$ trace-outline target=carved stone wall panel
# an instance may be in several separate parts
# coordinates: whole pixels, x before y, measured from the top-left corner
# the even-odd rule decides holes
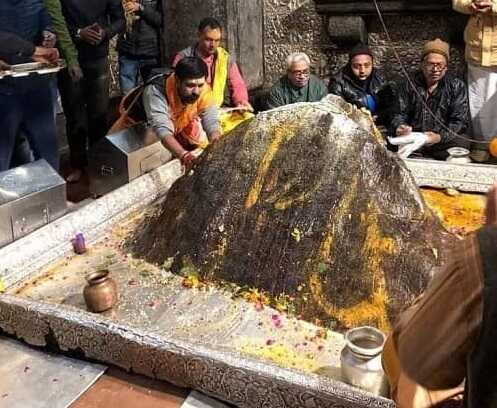
[[[284,58],[288,52],[303,50],[309,53],[314,64],[314,72],[326,79],[346,63],[349,48],[343,44],[334,43],[327,32],[328,21],[326,15],[318,13],[313,0],[264,0],[265,26],[264,42],[265,46],[265,85],[269,86],[284,70]],[[450,41],[452,48],[451,68],[459,75],[463,75],[465,69],[464,52],[461,35],[466,20],[465,16],[450,12],[445,14],[423,13],[386,15],[385,20],[393,40],[392,45],[400,52],[407,67],[412,71],[418,67],[420,55],[424,42],[437,37]],[[393,54],[377,17],[373,15],[364,16],[368,33],[368,41],[376,55],[379,68],[383,70],[388,78],[397,78],[400,74],[400,69]]]

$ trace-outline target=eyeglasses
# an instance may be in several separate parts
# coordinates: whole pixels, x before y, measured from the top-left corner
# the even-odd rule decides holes
[[[290,73],[295,76],[309,76],[310,74],[310,70],[308,69],[304,70],[293,70],[295,71],[290,70]]]
[[[424,64],[427,69],[431,71],[442,71],[448,67],[445,64],[441,63],[435,63],[425,62]]]

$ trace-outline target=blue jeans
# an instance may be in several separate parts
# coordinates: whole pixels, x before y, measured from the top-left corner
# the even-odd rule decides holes
[[[121,91],[123,95],[127,94],[132,89],[138,86],[140,82],[139,79],[141,75],[142,81],[146,81],[152,69],[158,66],[158,58],[135,58],[124,55],[119,55],[119,79]]]
[[[0,172],[10,168],[13,153],[16,146],[16,140],[21,133],[25,135],[34,154],[35,159],[44,158],[57,172],[59,168],[59,163],[56,128],[54,112],[53,96],[50,82],[46,81],[43,85],[24,93],[0,94],[0,129],[2,129],[2,136],[0,140]]]

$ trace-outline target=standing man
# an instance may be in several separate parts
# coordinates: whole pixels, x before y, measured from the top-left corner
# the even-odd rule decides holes
[[[310,73],[310,59],[306,53],[292,53],[287,58],[287,73],[276,82],[272,87],[269,93],[268,100],[266,104],[268,109],[299,102],[315,102],[320,100],[327,95],[326,87],[323,81]]]
[[[466,142],[455,135],[464,135],[469,125],[469,110],[466,86],[464,82],[459,79],[447,74],[449,59],[449,44],[439,39],[425,43],[420,69],[413,77],[414,89],[407,80],[399,88],[399,112],[393,117],[391,133],[396,136],[408,136],[413,132],[421,132],[423,139],[420,154],[426,157],[430,157],[439,160],[444,160],[449,156],[447,149],[456,146],[465,146]],[[427,106],[432,113],[428,112]]]
[[[125,11],[129,17],[125,33],[120,34],[118,41],[119,63],[119,78],[121,91],[124,95],[139,84],[139,76],[145,82],[152,69],[159,66],[161,54],[160,49],[160,32],[163,20],[162,13],[162,0],[129,0],[124,3]]]
[[[497,135],[497,117],[495,113],[497,109],[497,0],[453,0],[453,8],[458,12],[470,15],[465,32],[466,50],[465,54],[468,67],[468,81],[469,101],[474,135],[475,139],[488,142]],[[475,143],[472,149],[471,158],[477,162],[484,162],[490,158],[486,144]]]
[[[228,108],[239,107],[243,113],[236,112],[224,113],[221,114],[221,125],[224,133],[225,133],[253,115],[248,112],[254,111],[249,101],[247,86],[246,86],[234,57],[227,52],[224,48],[220,46],[222,35],[222,28],[219,22],[214,18],[209,17],[203,19],[200,23],[198,29],[198,42],[195,44],[179,52],[175,57],[173,63],[174,68],[182,58],[195,56],[201,58],[207,66],[207,84],[211,87],[216,104],[220,108],[224,107]]]
[[[67,182],[78,182],[87,164],[87,147],[92,145],[104,136],[108,130],[107,115],[109,103],[109,41],[117,34],[125,30],[125,20],[121,0],[61,0],[62,8],[69,30],[78,52],[78,59],[83,75],[81,80],[71,77],[68,72],[63,72],[59,79],[59,88],[66,117],[66,129],[70,152],[72,171],[67,178]]]
[[[0,171],[7,170],[10,166],[16,140],[21,132],[25,134],[34,153],[35,159],[43,158],[57,171],[59,166],[54,107],[51,86],[52,79],[50,75],[32,75],[27,77],[15,78],[0,78],[0,128],[2,132],[0,139]],[[56,62],[59,56],[58,50],[54,48],[56,39],[49,16],[41,0],[1,0],[0,5],[0,60],[4,60],[8,64],[15,64],[31,62]]]
[[[197,148],[204,148],[211,142],[217,141],[221,135],[221,131],[218,117],[219,113],[210,88],[207,84],[207,66],[199,57],[186,57],[180,60],[175,68],[175,72],[159,83],[148,85],[145,89],[143,97],[144,106],[147,118],[153,129],[166,148],[176,157],[180,159],[185,166],[189,167],[196,157],[191,152]]]

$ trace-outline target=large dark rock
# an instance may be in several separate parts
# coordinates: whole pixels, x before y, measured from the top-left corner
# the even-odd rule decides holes
[[[425,288],[430,271],[437,261],[442,239],[447,234],[425,204],[409,172],[401,162],[384,148],[373,131],[369,117],[332,96],[327,102],[298,104],[259,114],[255,119],[239,127],[205,152],[192,172],[175,183],[161,207],[154,216],[145,220],[131,239],[133,253],[158,264],[174,256],[173,271],[192,264],[206,280],[221,280],[263,289],[275,297],[286,295],[295,298],[296,312],[306,318],[336,320],[342,327],[370,324],[386,329],[399,310],[412,302]]]

